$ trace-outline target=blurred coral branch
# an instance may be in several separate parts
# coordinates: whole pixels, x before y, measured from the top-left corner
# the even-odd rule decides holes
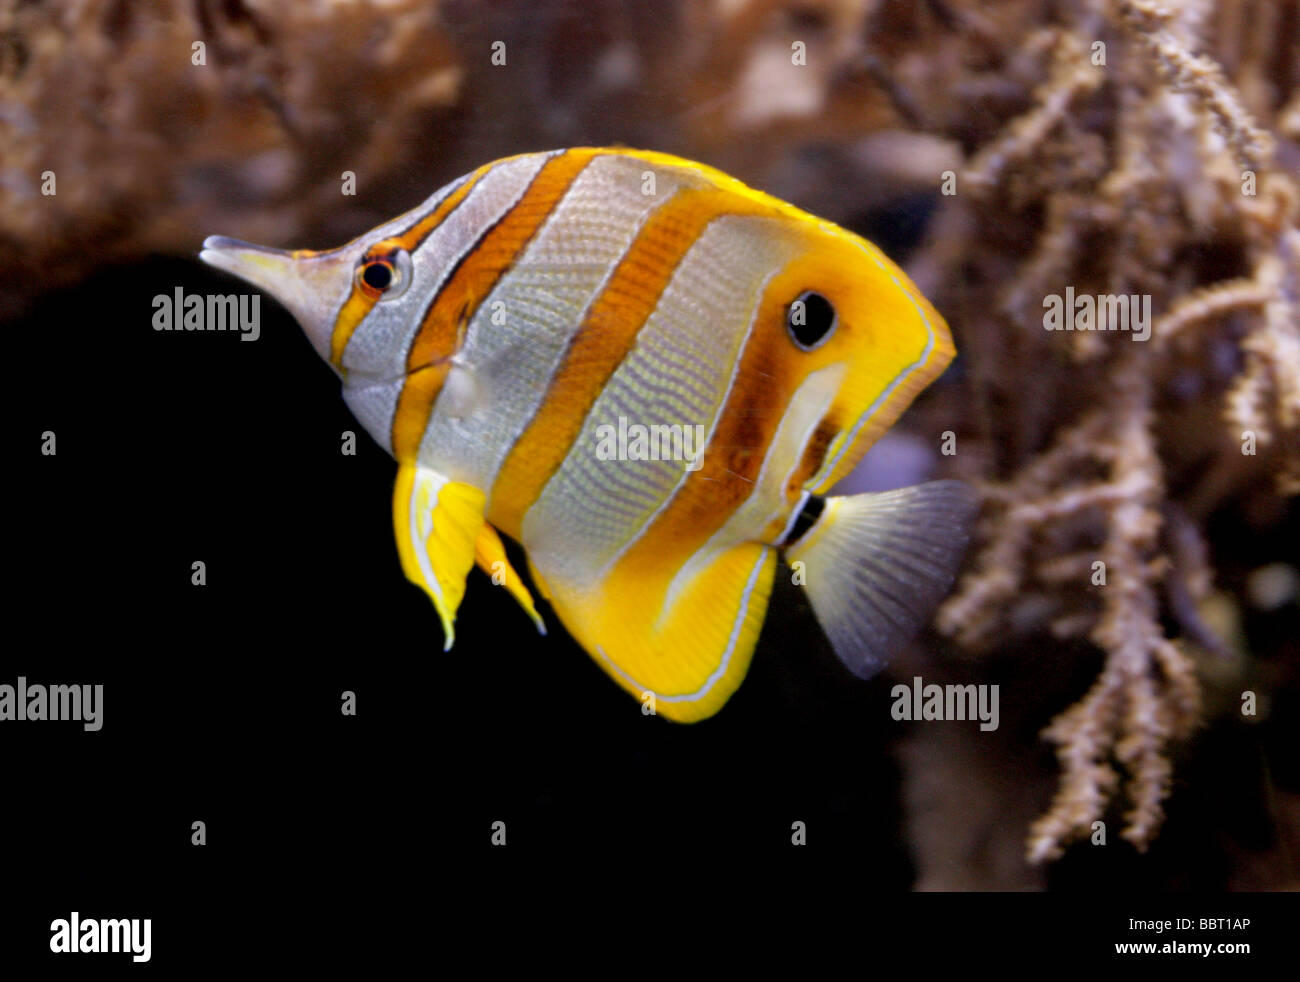
[[[1128,800],[1123,836],[1142,849],[1159,830],[1170,781],[1169,744],[1190,734],[1198,715],[1199,688],[1185,642],[1167,637],[1161,622],[1161,591],[1205,598],[1207,578],[1171,583],[1180,571],[1161,554],[1164,472],[1155,426],[1168,401],[1160,387],[1174,374],[1182,351],[1232,329],[1244,363],[1225,393],[1226,455],[1247,435],[1276,448],[1278,482],[1284,492],[1300,490],[1295,438],[1300,417],[1300,273],[1296,182],[1274,163],[1274,138],[1256,122],[1220,66],[1197,48],[1208,4],[1099,0],[1055,36],[1048,79],[1035,92],[1033,105],[978,148],[962,176],[969,194],[954,201],[953,227],[1012,223],[1040,211],[1045,222],[1000,289],[992,274],[980,285],[996,297],[975,320],[994,321],[988,328],[961,319],[978,306],[967,295],[955,322],[985,346],[967,356],[979,360],[995,332],[1032,332],[1035,369],[1055,375],[1078,371],[1045,348],[1069,344],[1073,360],[1087,362],[1097,400],[1076,421],[1063,424],[1050,450],[1011,454],[1009,477],[983,486],[988,506],[975,564],[940,613],[938,627],[967,646],[987,643],[1027,592],[1051,596],[1058,635],[1085,634],[1107,654],[1104,668],[1089,693],[1047,728],[1064,772],[1052,807],[1032,827],[1027,852],[1034,861],[1058,856],[1069,841],[1086,836],[1121,791]],[[1038,303],[1069,285],[1082,294],[1150,293],[1157,312],[1147,345],[1102,332],[1046,333]],[[1183,260],[1214,237],[1238,244],[1244,275],[1206,281]],[[936,243],[937,269],[975,271],[989,261]],[[1104,564],[1101,580],[1086,578],[1094,560]],[[1101,38],[1111,50],[1091,60]]]

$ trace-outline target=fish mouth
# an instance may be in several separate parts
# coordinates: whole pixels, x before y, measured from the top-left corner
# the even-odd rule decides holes
[[[327,256],[333,253],[341,253],[343,249],[325,250],[312,250],[306,249],[284,250],[223,235],[210,235],[203,241],[200,256],[205,261],[212,262],[211,258],[204,254],[210,251],[225,254],[242,252],[259,253],[280,257],[289,257],[296,260]]]
[[[210,265],[239,277],[274,294],[284,288],[284,281],[293,275],[293,262],[298,256],[294,253],[225,236],[215,235],[205,238],[199,258]]]
[[[302,327],[318,352],[327,362],[331,360],[330,342],[335,316],[352,288],[356,247],[347,247],[324,252],[309,250],[281,250],[222,235],[213,235],[204,239],[199,258],[209,265],[235,276],[272,297],[290,311]]]
[[[229,251],[240,250],[255,251],[280,255],[286,251],[222,235],[212,235],[204,239],[202,250],[225,250]],[[201,253],[200,258],[208,259]]]

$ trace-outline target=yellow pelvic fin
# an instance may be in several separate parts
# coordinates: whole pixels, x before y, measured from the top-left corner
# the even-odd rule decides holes
[[[645,705],[653,705],[655,713],[677,722],[694,722],[714,715],[735,691],[746,674],[765,615],[776,564],[776,551],[766,545],[750,542],[718,550],[664,610],[663,605],[675,570],[642,568],[630,562],[619,563],[602,582],[586,587],[570,584],[558,576],[536,580],[567,629],[614,680]]]
[[[440,617],[445,637],[445,650],[450,650],[454,640],[454,618],[465,591],[465,580],[476,558],[476,543],[484,526],[485,491],[467,484],[451,481],[435,471],[410,463],[400,465],[393,500],[393,514],[397,545],[404,574],[430,596]]]
[[[545,624],[535,607],[532,596],[519,575],[509,562],[502,542],[496,531],[490,524],[483,523],[476,542],[476,560],[479,567],[492,578],[493,582],[504,587],[530,617],[542,635],[546,634]]]

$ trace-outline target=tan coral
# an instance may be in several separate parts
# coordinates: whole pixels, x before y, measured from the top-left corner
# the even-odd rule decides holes
[[[1057,856],[1070,841],[1086,836],[1120,795],[1127,801],[1122,834],[1141,849],[1157,834],[1171,777],[1170,746],[1192,732],[1198,709],[1198,685],[1185,644],[1164,635],[1160,607],[1166,591],[1204,597],[1209,578],[1162,559],[1164,464],[1155,429],[1166,395],[1158,388],[1183,353],[1222,337],[1225,323],[1235,322],[1242,368],[1223,393],[1226,446],[1237,447],[1244,429],[1271,447],[1273,472],[1282,490],[1295,490],[1300,469],[1295,439],[1300,412],[1300,299],[1294,180],[1274,162],[1275,141],[1199,41],[1211,4],[1097,0],[1058,32],[1048,72],[1029,109],[976,149],[964,173],[970,195],[949,208],[967,215],[954,227],[1016,222],[1029,209],[1041,209],[1042,223],[991,307],[974,301],[968,285],[956,321],[969,358],[1000,357],[984,346],[972,353],[968,343],[1014,332],[1017,346],[1036,351],[1036,370],[1058,381],[1058,399],[1073,387],[1048,353],[1064,347],[1092,373],[1093,407],[1060,425],[1050,448],[1027,454],[1011,443],[1007,478],[982,485],[987,505],[971,570],[938,614],[937,626],[966,646],[989,644],[1030,595],[1049,597],[1052,629],[1059,635],[1084,634],[1107,654],[1101,674],[1087,695],[1046,729],[1064,771],[1057,797],[1029,834],[1028,855],[1036,862]],[[1155,315],[1148,344],[1097,332],[1044,333],[1038,303],[1067,284],[1081,294],[1152,294]],[[1246,273],[1206,282],[1178,263],[1181,253],[1215,238],[1234,244]],[[1108,112],[1113,122],[1105,168],[1079,167],[1096,157],[1074,117]],[[972,254],[943,243],[935,247],[945,270],[993,270],[983,242]],[[1089,43],[1104,37],[1109,49],[1106,69],[1088,63]],[[1088,590],[1091,559],[1105,564],[1106,584]],[[1242,73],[1259,68],[1243,58]]]
[[[413,132],[437,123],[461,93],[460,54],[449,41],[435,6],[421,0],[393,0],[387,3],[281,3],[241,0],[223,4],[81,0],[63,5],[0,4],[0,123],[6,146],[0,176],[0,313],[37,283],[50,286],[80,274],[88,263],[169,251],[190,252],[213,229],[262,242],[286,243],[346,212],[355,214],[358,198],[342,194],[342,171],[354,171],[376,210],[348,232],[398,207],[381,194],[391,176],[411,167],[406,144]],[[58,193],[42,195],[40,174],[54,172]]]

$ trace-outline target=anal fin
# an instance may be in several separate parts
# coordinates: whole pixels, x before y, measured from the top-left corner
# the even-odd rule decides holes
[[[465,591],[465,580],[476,559],[476,545],[485,526],[484,512],[486,496],[483,490],[464,483],[452,481],[433,470],[413,463],[400,465],[394,492],[393,514],[397,545],[404,574],[429,595],[440,617],[445,637],[445,650],[450,650],[454,641],[454,620]]]
[[[764,618],[776,565],[776,550],[759,542],[745,542],[715,552],[684,587],[669,593],[677,568],[657,568],[653,558],[648,564],[624,561],[596,583],[578,585],[534,567],[534,579],[569,632],[616,682],[645,705],[653,704],[655,713],[677,722],[694,722],[711,716],[720,710],[746,674]]]

